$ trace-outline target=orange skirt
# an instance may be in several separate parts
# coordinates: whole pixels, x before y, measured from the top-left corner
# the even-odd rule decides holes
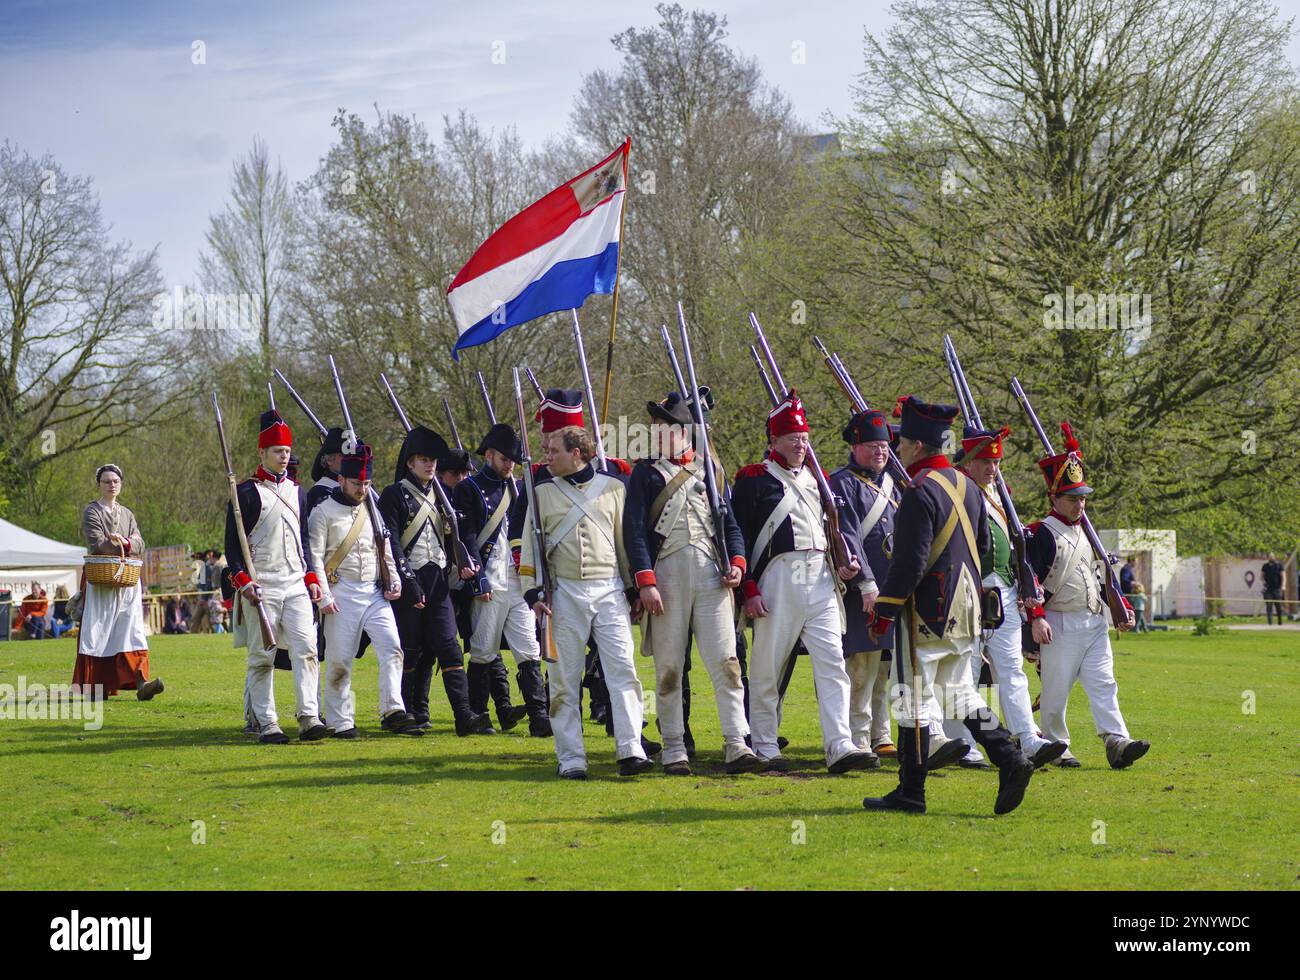
[[[119,690],[136,690],[138,684],[149,680],[149,650],[143,650],[122,652],[110,657],[95,657],[82,654],[77,654],[72,683],[83,688],[103,685],[104,696],[112,696]]]

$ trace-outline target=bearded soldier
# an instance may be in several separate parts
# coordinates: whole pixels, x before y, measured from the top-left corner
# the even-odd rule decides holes
[[[350,739],[358,738],[351,681],[354,653],[363,629],[370,636],[378,661],[380,726],[389,733],[418,736],[423,734],[414,717],[405,710],[401,697],[403,651],[390,602],[399,599],[402,589],[399,568],[388,541],[381,557],[376,539],[388,539],[388,528],[371,525],[371,509],[367,504],[374,459],[370,447],[358,443],[354,452],[342,456],[339,487],[313,510],[309,523],[309,541],[313,559],[326,575],[319,602],[326,635],[326,698],[328,714],[335,728],[333,738]],[[380,561],[386,566],[388,587],[385,592]]]
[[[690,776],[683,715],[682,679],[689,636],[693,633],[714,688],[723,735],[725,768],[730,773],[754,771],[763,764],[745,741],[750,732],[745,717],[741,665],[737,658],[732,590],[740,584],[746,565],[743,536],[729,509],[725,511],[726,547],[730,557],[725,574],[720,571],[720,559],[703,474],[703,462],[689,445],[692,410],[679,393],[673,391],[661,402],[647,404],[656,443],[656,457],[638,462],[631,475],[623,521],[623,533],[644,613],[643,651],[647,643],[655,661],[658,721],[664,740],[662,762],[665,773]],[[725,484],[719,471],[716,477],[720,493]]]
[[[239,590],[238,611],[245,624],[248,645],[246,699],[262,744],[283,744],[289,740],[278,725],[273,686],[276,649],[265,645],[253,605],[262,604],[277,640],[288,650],[296,693],[296,711],[300,739],[311,742],[325,737],[328,731],[319,719],[317,692],[319,674],[311,603],[320,599],[320,586],[307,542],[306,525],[299,520],[306,501],[300,487],[287,478],[286,468],[291,454],[292,432],[277,411],[262,412],[258,442],[260,464],[252,478],[237,485],[241,517],[257,577],[254,581],[245,565],[232,505],[227,505],[225,545],[232,585]]]
[[[854,746],[849,725],[850,682],[845,668],[842,645],[843,607],[836,576],[847,582],[859,573],[858,563],[832,570],[822,503],[816,480],[805,466],[809,444],[809,429],[801,402],[793,389],[767,417],[769,452],[766,462],[747,466],[737,472],[732,504],[748,550],[744,583],[745,612],[754,622],[753,646],[750,652],[750,718],[754,750],[773,771],[790,768],[778,745],[779,681],[796,640],[802,639],[813,666],[826,764],[833,774],[868,767],[873,755]]]
[[[982,640],[1007,726],[1019,743],[1021,750],[1038,768],[1060,757],[1067,748],[1065,743],[1041,738],[1035,725],[1022,651],[1022,616],[1018,610],[1018,597],[1036,593],[1037,583],[1029,583],[1019,590],[1018,571],[1012,559],[1011,536],[1006,513],[994,483],[1004,454],[1003,440],[1011,431],[1005,428],[995,432],[966,426],[962,442],[961,468],[981,490],[989,519],[990,546],[981,556],[984,588],[1000,593],[1004,621],[996,629],[984,631]],[[1035,611],[1041,603],[1029,601],[1028,607]]]
[[[429,696],[435,664],[441,668],[445,692],[453,713],[457,736],[494,733],[489,716],[471,710],[463,657],[450,595],[449,575],[472,577],[472,570],[462,572],[449,562],[445,545],[446,532],[433,485],[436,463],[451,451],[443,438],[423,425],[410,429],[398,454],[394,480],[380,495],[379,510],[410,574],[403,580],[401,596],[394,607],[404,660],[401,688],[403,703],[422,729],[430,728]]]
[[[580,685],[589,637],[595,639],[603,675],[610,695],[619,772],[630,777],[654,768],[642,745],[642,688],[635,669],[628,592],[633,588],[623,537],[623,518],[626,490],[620,479],[594,469],[595,443],[583,424],[582,399],[577,391],[551,388],[540,408],[546,468],[534,478],[538,513],[528,508],[523,523],[520,576],[528,602],[540,615],[550,615],[558,660],[550,669],[551,717],[560,777],[585,780],[587,765],[580,714]],[[553,609],[543,601],[539,563],[546,560],[554,584]],[[546,554],[536,554],[534,521],[543,528]]]
[[[1041,693],[1040,720],[1044,737],[1071,744],[1065,716],[1068,698],[1076,680],[1082,684],[1111,768],[1124,769],[1148,753],[1150,742],[1131,739],[1120,710],[1109,636],[1109,617],[1098,576],[1099,566],[1082,527],[1086,498],[1093,490],[1086,483],[1080,448],[1067,423],[1062,423],[1066,451],[1038,461],[1046,482],[1051,511],[1044,519],[1029,526],[1028,560],[1043,584],[1044,605],[1031,614],[1033,639],[1040,644]],[[1081,763],[1068,751],[1056,761],[1061,767],[1076,768]],[[1126,599],[1127,622],[1114,624],[1122,631],[1131,628],[1135,619]]]
[[[476,711],[485,711],[490,692],[502,730],[512,729],[523,716],[528,716],[530,735],[546,738],[552,734],[534,615],[524,600],[519,575],[511,556],[510,517],[521,495],[513,477],[514,466],[522,461],[523,453],[519,435],[506,423],[494,423],[476,451],[484,460],[477,472],[457,485],[453,499],[460,515],[459,526],[462,541],[481,572],[465,586],[475,599],[471,605],[472,628],[468,672],[471,703]],[[509,675],[500,652],[503,637],[509,646],[518,668],[518,683],[526,704],[522,708],[511,705]]]
[[[899,649],[896,660],[903,689],[899,702],[900,786],[885,797],[863,799],[866,809],[925,813],[925,765],[930,737],[926,729],[927,699],[937,697],[963,722],[999,769],[999,788],[993,812],[1003,815],[1020,804],[1034,769],[981,698],[971,681],[970,664],[981,623],[979,555],[988,547],[988,522],[981,492],[971,480],[952,467],[940,448],[958,412],[955,406],[926,403],[910,395],[901,402],[901,429],[898,454],[910,477],[896,513],[894,558],[876,603],[873,632],[885,637],[901,614],[908,618],[897,623]]]

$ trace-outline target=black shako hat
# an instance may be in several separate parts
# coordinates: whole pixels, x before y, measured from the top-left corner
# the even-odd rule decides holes
[[[362,480],[371,479],[373,471],[373,452],[371,447],[359,442],[353,454],[344,454],[341,462],[340,477]]]
[[[929,446],[943,447],[945,435],[951,428],[959,411],[957,407],[940,403],[926,403],[912,394],[899,399],[896,405],[896,414],[901,417],[900,436],[914,440]]]
[[[850,446],[868,442],[879,441],[889,442],[891,438],[890,429],[883,413],[877,410],[869,410],[853,414],[842,432],[842,437]]]
[[[489,448],[501,453],[516,463],[521,464],[523,460],[523,449],[521,440],[513,427],[506,423],[499,422],[492,425],[490,429],[479,445],[475,452],[482,457]]]
[[[415,426],[407,434],[398,453],[394,482],[399,482],[408,475],[407,461],[412,455],[421,454],[436,460],[441,469],[443,455],[448,452],[448,445],[441,435],[424,426]]]

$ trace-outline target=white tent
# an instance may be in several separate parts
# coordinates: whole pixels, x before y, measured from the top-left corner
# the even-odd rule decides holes
[[[39,581],[52,598],[58,585],[64,585],[70,594],[76,592],[86,548],[54,541],[0,519],[0,589],[10,589],[16,602],[28,592],[32,581]]]

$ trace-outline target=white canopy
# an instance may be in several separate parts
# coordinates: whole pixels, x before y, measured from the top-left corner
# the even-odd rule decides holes
[[[88,550],[82,546],[65,544],[42,536],[0,519],[0,569],[25,568],[57,568],[81,565]]]

